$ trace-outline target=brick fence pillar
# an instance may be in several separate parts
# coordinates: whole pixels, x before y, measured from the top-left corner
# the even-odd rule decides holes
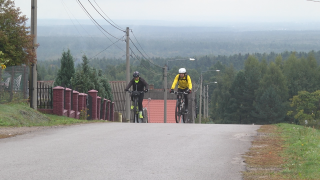
[[[107,103],[107,99],[104,98],[103,102],[102,111],[102,117],[100,117],[104,120],[106,120],[106,109],[107,105],[106,107]]]
[[[91,90],[89,91],[88,92],[88,96],[89,94],[92,98],[91,110],[92,114],[91,116],[91,120],[96,120],[98,119],[97,112],[97,95],[98,91],[96,90]]]
[[[71,89],[67,88],[65,90],[66,95],[65,93],[65,108],[67,111],[67,117],[70,117],[71,107]]]
[[[79,112],[83,110],[84,104],[83,106],[85,96],[84,95],[83,93],[79,93],[78,100],[78,110]]]
[[[114,102],[111,103],[110,113],[111,117],[110,116],[111,121],[114,121]]]
[[[53,88],[53,114],[60,116],[63,116],[64,110],[64,88],[59,86]]]
[[[97,117],[99,121],[101,118],[101,112],[100,114],[101,108],[101,97],[97,96]]]
[[[110,122],[110,110],[111,104],[110,106],[111,102],[110,100],[107,100],[107,107],[106,120],[109,120]]]
[[[73,91],[73,95],[71,96],[73,96],[72,109],[75,113],[75,114],[74,118],[79,119],[79,116],[80,114],[78,110],[79,97],[78,99],[79,95],[79,92],[75,91]]]

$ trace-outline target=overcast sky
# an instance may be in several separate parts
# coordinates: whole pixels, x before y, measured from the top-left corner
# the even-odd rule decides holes
[[[195,22],[208,22],[212,23],[217,22],[315,22],[320,22],[320,3],[304,0],[91,0],[92,4],[96,5],[96,3],[102,8],[103,12],[116,22],[118,20],[151,20],[170,21],[189,22],[191,26]],[[38,0],[38,19],[89,19],[80,6],[77,0]],[[30,17],[31,0],[14,0],[17,7],[21,8],[22,13]],[[95,19],[102,19],[100,15],[95,11],[87,0],[80,1]]]

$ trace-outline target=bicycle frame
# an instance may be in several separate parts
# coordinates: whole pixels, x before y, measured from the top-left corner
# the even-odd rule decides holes
[[[185,108],[185,100],[184,95],[189,93],[181,92],[174,92],[174,94],[178,95],[178,97],[175,110],[175,115],[176,123],[183,123],[181,122],[185,123],[186,119]],[[182,117],[182,122],[181,120]]]
[[[137,123],[135,122],[139,123],[139,118],[140,120],[139,116],[138,103],[139,97],[141,93],[144,93],[144,91],[128,91],[131,95],[133,98],[133,114],[134,112],[133,117],[133,123]],[[141,121],[142,122],[143,122],[142,118]]]

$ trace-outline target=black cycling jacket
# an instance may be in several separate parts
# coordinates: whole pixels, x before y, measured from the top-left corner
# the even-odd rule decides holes
[[[139,82],[137,83],[136,84],[134,78],[131,80],[125,89],[126,90],[128,90],[132,85],[132,90],[134,91],[138,90],[136,91],[143,91],[145,89],[149,89],[148,84],[143,78],[139,77]]]

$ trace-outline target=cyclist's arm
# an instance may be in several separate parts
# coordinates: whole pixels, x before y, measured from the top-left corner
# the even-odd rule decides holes
[[[129,88],[133,85],[133,81],[132,79],[126,87],[125,90],[129,90]]]
[[[188,80],[188,87],[191,91],[192,89],[192,84],[190,76],[188,74],[187,78]]]
[[[175,89],[175,87],[177,83],[179,78],[179,73],[175,78],[172,85],[171,89]]]
[[[139,79],[143,82],[144,86],[145,84],[145,89],[149,89],[149,86],[147,82],[142,78]]]

